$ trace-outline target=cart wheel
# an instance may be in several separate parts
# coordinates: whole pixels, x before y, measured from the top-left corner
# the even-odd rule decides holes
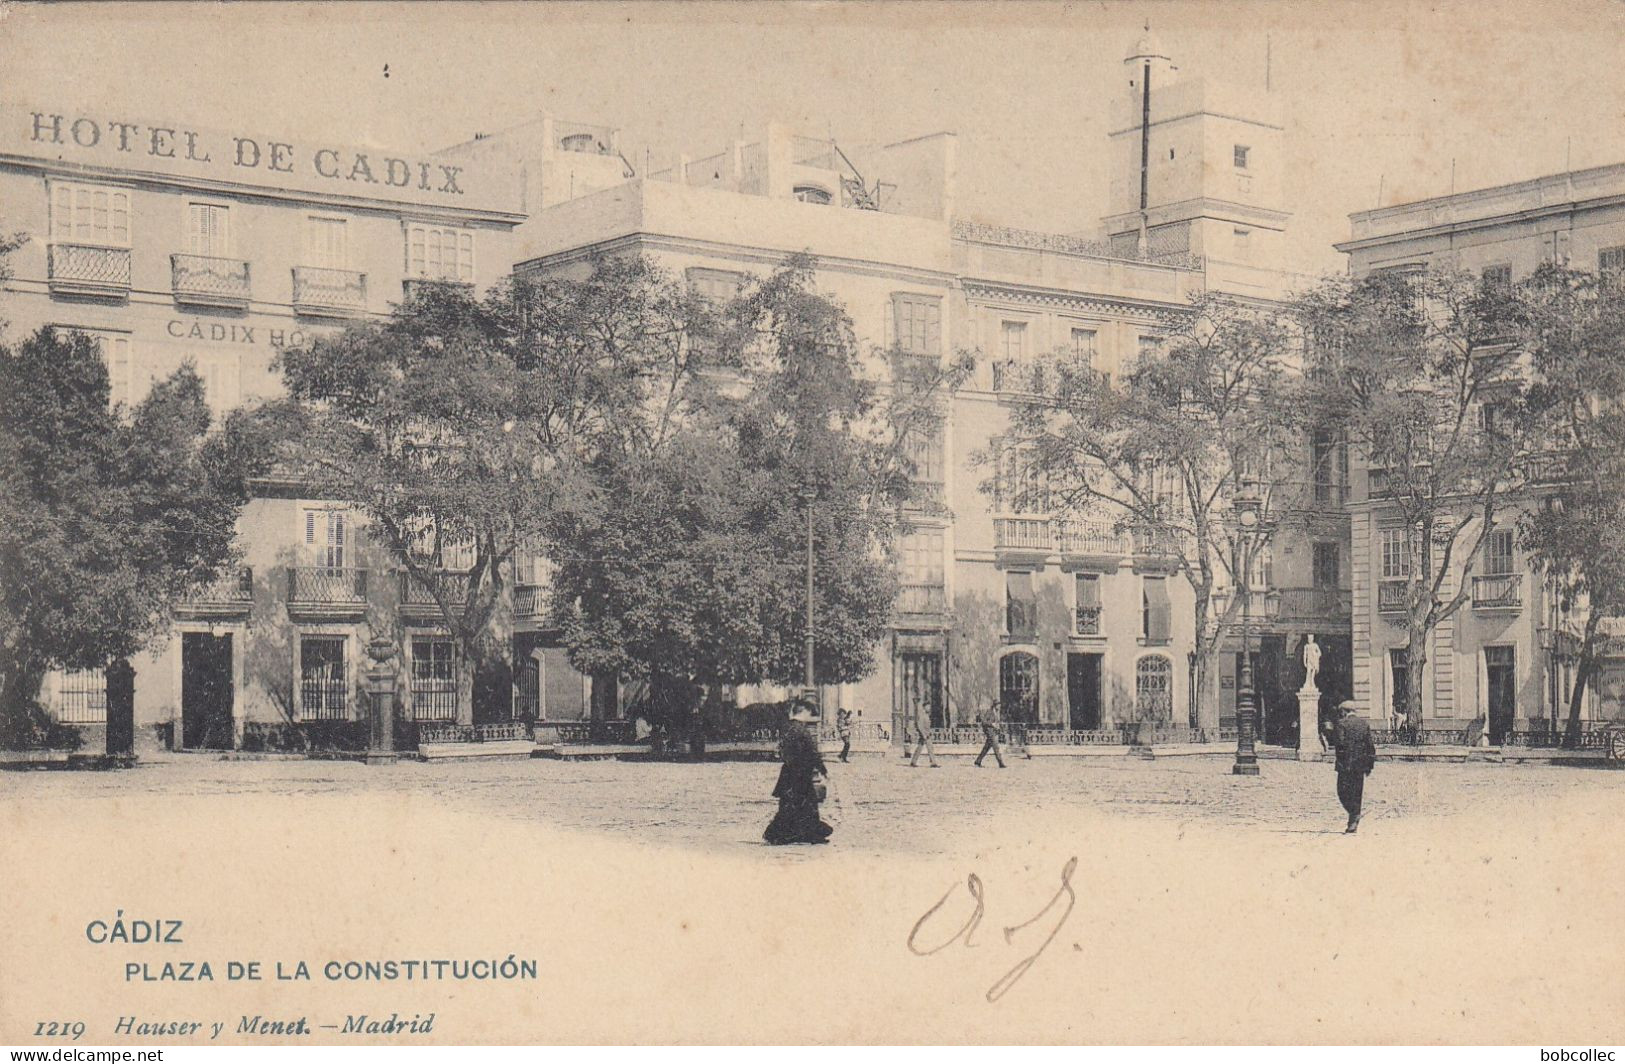
[[[1608,748],[1608,758],[1613,761],[1625,761],[1625,730],[1615,730],[1609,735]]]

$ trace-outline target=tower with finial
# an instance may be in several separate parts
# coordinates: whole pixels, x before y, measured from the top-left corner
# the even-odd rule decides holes
[[[1147,25],[1124,59],[1124,90],[1112,103],[1110,121],[1112,177],[1105,228],[1113,248],[1123,254],[1172,260],[1192,256],[1264,266],[1278,263],[1290,214],[1284,207],[1283,124],[1279,105],[1267,91],[1182,75],[1169,52]]]

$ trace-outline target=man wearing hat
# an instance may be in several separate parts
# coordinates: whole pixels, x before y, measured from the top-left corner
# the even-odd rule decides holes
[[[833,829],[819,817],[819,804],[823,798],[828,775],[816,739],[809,726],[819,720],[813,703],[799,698],[792,706],[786,731],[779,747],[781,770],[772,795],[779,800],[778,813],[764,832],[764,841],[774,845],[793,843],[826,843]]]
[[[1375,760],[1375,747],[1369,724],[1356,713],[1357,707],[1353,701],[1343,701],[1338,708],[1340,718],[1336,726],[1335,739],[1336,752],[1337,794],[1349,817],[1345,833],[1355,833],[1360,820],[1365,777],[1373,771]]]

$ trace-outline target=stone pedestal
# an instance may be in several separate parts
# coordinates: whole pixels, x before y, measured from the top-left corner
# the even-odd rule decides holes
[[[1318,760],[1321,753],[1319,718],[1320,692],[1316,686],[1309,684],[1297,692],[1299,715],[1299,734],[1297,759],[1301,761]]]
[[[386,638],[377,637],[366,647],[371,663],[364,673],[364,688],[367,695],[369,726],[369,744],[365,762],[370,765],[384,765],[397,763],[398,755],[394,748],[394,696],[396,685],[396,672],[391,660],[394,653],[393,643]]]

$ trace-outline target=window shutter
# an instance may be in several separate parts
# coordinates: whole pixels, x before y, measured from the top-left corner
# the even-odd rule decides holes
[[[932,301],[925,304],[923,308],[925,315],[925,353],[933,355],[941,354],[941,302]]]
[[[901,334],[899,320],[901,312],[900,300],[894,295],[887,303],[883,317],[883,347],[889,350],[897,343],[897,339]]]
[[[305,543],[308,545],[315,545],[316,541],[315,535],[316,517],[316,512],[308,509],[305,513]]]

